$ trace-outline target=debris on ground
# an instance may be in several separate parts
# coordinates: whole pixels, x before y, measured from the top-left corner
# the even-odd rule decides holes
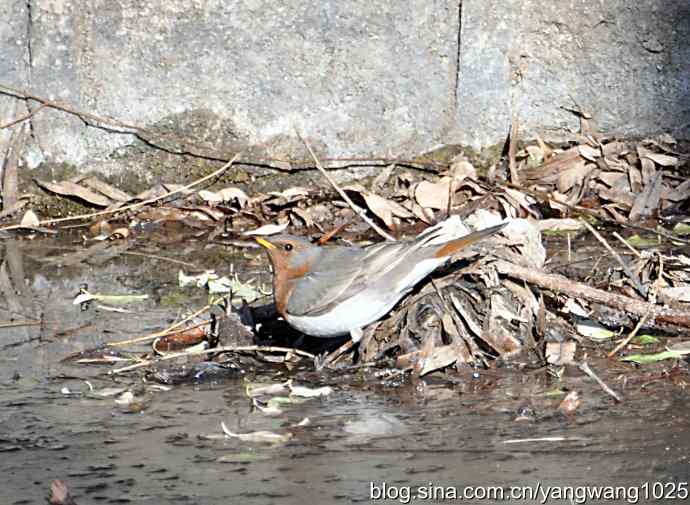
[[[556,374],[579,363],[595,348],[627,367],[670,361],[683,362],[690,351],[668,339],[690,333],[690,258],[688,251],[690,194],[689,157],[682,145],[668,134],[639,140],[620,139],[594,132],[585,117],[581,117],[581,131],[569,142],[548,146],[541,138],[520,145],[513,130],[506,156],[485,168],[460,151],[445,162],[388,160],[374,179],[339,184],[327,170],[345,164],[331,159],[324,168],[305,139],[312,165],[326,177],[325,185],[297,185],[277,191],[255,191],[250,184],[228,186],[218,181],[234,165],[252,163],[238,155],[190,184],[161,183],[134,195],[92,175],[52,182],[34,178],[32,191],[81,204],[85,213],[42,219],[32,208],[33,197],[3,194],[5,204],[12,202],[12,212],[1,213],[0,238],[73,233],[75,223],[84,248],[79,252],[50,256],[42,260],[64,267],[125,254],[156,231],[172,225],[186,231],[177,238],[191,237],[254,252],[254,237],[289,231],[320,243],[362,243],[410,237],[450,215],[460,216],[469,231],[509,222],[500,234],[456,255],[447,267],[434,273],[387,316],[368,327],[359,345],[341,348],[342,339],[314,339],[298,334],[275,316],[267,286],[236,271],[217,273],[189,263],[179,271],[179,287],[207,290],[210,303],[163,330],[90,350],[68,357],[73,363],[110,364],[114,376],[138,370],[162,383],[176,383],[264,364],[268,366],[358,369],[392,367],[420,376],[471,367],[488,368],[510,364],[548,368]],[[93,302],[102,302],[102,310],[123,310],[108,306],[146,301],[147,294],[95,294],[84,288],[74,301],[86,311]],[[576,244],[598,243],[608,252],[584,258]],[[289,385],[290,395],[320,395],[319,391]],[[560,410],[575,413],[580,401],[575,394]],[[270,409],[258,399],[257,408]],[[181,374],[170,367],[183,366]]]

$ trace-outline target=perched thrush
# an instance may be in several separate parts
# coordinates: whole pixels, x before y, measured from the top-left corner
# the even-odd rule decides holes
[[[284,235],[256,238],[257,242],[267,250],[274,271],[273,286],[277,312],[292,326],[307,335],[319,337],[331,337],[349,334],[354,342],[359,341],[364,327],[386,315],[416,284],[462,249],[501,230],[506,222],[461,237],[458,228],[461,224],[459,216],[452,216],[409,240],[384,242],[364,247],[356,247],[333,245],[319,246],[299,237]]]

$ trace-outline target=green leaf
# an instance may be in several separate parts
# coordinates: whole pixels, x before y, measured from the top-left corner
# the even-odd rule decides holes
[[[605,328],[593,321],[589,320],[586,320],[576,325],[577,332],[582,335],[586,336],[593,340],[600,341],[611,339],[616,335],[616,333]]]
[[[637,234],[627,238],[627,240],[632,246],[637,247],[649,247],[658,246],[660,241],[655,237],[644,238]]]
[[[659,338],[655,337],[656,336],[645,334],[637,336],[634,340],[635,344],[646,345],[650,345],[655,344],[659,342]]]
[[[683,357],[685,354],[677,351],[670,350],[666,350],[658,353],[650,354],[635,354],[626,356],[620,359],[623,361],[632,362],[640,364],[645,364],[657,362],[670,359],[678,359]]]
[[[672,231],[674,234],[682,236],[686,235],[690,235],[690,223],[678,222],[674,227]]]

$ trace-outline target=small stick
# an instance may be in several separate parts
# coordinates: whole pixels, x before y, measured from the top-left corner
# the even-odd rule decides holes
[[[333,236],[347,228],[351,223],[351,221],[348,221],[332,229],[326,233],[322,235],[317,242],[319,245],[323,245],[329,241]]]
[[[520,184],[516,163],[517,138],[518,134],[518,128],[519,128],[517,116],[514,113],[511,118],[511,124],[508,153],[509,163],[509,167],[511,178],[511,182],[516,185]]]
[[[642,256],[631,244],[616,232],[613,232],[613,236],[619,240],[639,258],[643,257]]]
[[[193,356],[218,353],[231,352],[278,352],[287,354],[291,353],[300,356],[314,360],[316,356],[308,352],[293,348],[269,346],[250,345],[248,346],[235,346],[219,347],[197,351],[173,353],[165,355],[156,359],[145,360],[135,364],[115,369],[110,371],[108,375],[118,374],[145,367],[160,362],[187,356]]]
[[[607,355],[608,358],[612,358],[614,356],[623,348],[630,343],[630,342],[636,335],[640,329],[646,322],[651,312],[649,309],[646,314],[640,319],[635,327],[626,338],[622,341],[610,352]]]
[[[590,367],[587,362],[578,363],[578,368],[586,374],[597,382],[606,393],[613,397],[615,401],[620,403],[622,401],[618,395],[600,378],[594,372]]]
[[[620,256],[608,243],[586,220],[582,220],[583,223],[588,230],[594,235],[597,240],[605,246],[605,247],[612,255],[622,268],[625,273],[631,281],[636,290],[647,300],[648,292],[645,286],[643,286],[636,274],[634,274]]]
[[[586,284],[573,281],[561,275],[551,274],[535,268],[529,268],[499,259],[494,264],[499,273],[536,285],[546,290],[578,298],[582,298],[591,302],[600,304],[642,317],[649,311],[651,324],[656,328],[667,329],[690,328],[690,311],[685,311],[662,305],[657,305],[641,300],[616,293],[594,288]]]
[[[5,129],[15,125],[29,119],[46,106],[46,104],[42,103],[32,111],[31,111],[10,121],[7,123],[0,125],[0,129]]]
[[[148,258],[165,261],[180,265],[189,267],[193,269],[197,269],[200,268],[191,263],[162,256],[152,254],[135,252],[130,251],[126,251],[121,254],[127,255],[143,257]]]
[[[343,199],[352,209],[359,216],[366,222],[383,238],[390,241],[394,241],[396,239],[382,229],[374,222],[366,216],[366,212],[354,203],[345,192],[330,176],[326,170],[323,167],[313,151],[310,145],[304,137],[297,131],[296,132],[298,136],[310,153],[318,170],[322,173],[327,180],[340,195]]]
[[[28,326],[35,326],[40,325],[45,323],[41,321],[33,321],[29,320],[27,321],[2,322],[0,322],[0,329],[8,328],[12,328]]]
[[[131,344],[152,341],[160,337],[179,332],[180,331],[174,331],[182,325],[210,309],[212,305],[208,304],[185,318],[176,323],[175,323],[164,330],[140,337],[124,340],[106,343],[105,342],[105,347],[116,347],[125,346]]]
[[[578,437],[553,436],[553,437],[526,438],[522,439],[509,439],[502,442],[504,444],[532,443],[539,442],[581,442],[588,441],[588,438]]]
[[[38,226],[44,226],[69,221],[87,219],[100,216],[108,215],[131,210],[156,202],[187,190],[208,180],[218,176],[229,168],[239,157],[240,153],[237,153],[233,158],[216,171],[175,190],[162,195],[139,202],[115,209],[101,211],[85,214],[54,219],[43,220],[38,223]],[[0,229],[0,231],[5,231],[23,228],[21,225],[10,225]]]

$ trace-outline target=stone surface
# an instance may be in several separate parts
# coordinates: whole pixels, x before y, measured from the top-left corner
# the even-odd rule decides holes
[[[324,157],[409,156],[447,144],[462,144],[480,148],[504,141],[513,111],[519,116],[523,138],[539,132],[546,138],[557,138],[577,125],[577,118],[565,108],[581,108],[592,115],[603,131],[634,135],[666,131],[683,138],[690,137],[690,2],[686,0],[566,0],[463,0],[420,0],[387,3],[380,0],[278,0],[4,0],[10,7],[0,21],[0,83],[20,87],[85,111],[190,138],[223,155],[239,148],[279,159],[305,153],[293,130],[298,128]],[[43,109],[31,119],[32,133],[25,158],[29,167],[65,162],[85,171],[117,172],[125,167],[150,167],[150,159],[126,162],[148,148],[130,134],[94,128],[63,112]],[[0,118],[16,117],[25,105],[0,95]]]
[[[2,17],[0,17],[0,84],[23,89],[28,83],[29,59],[28,32],[29,18],[26,2],[22,0],[4,0]],[[0,95],[0,125],[6,124],[21,115],[27,112],[24,103],[6,95]],[[7,148],[13,129],[0,129],[0,187],[2,183],[3,164]]]
[[[643,135],[667,131],[681,138],[690,138],[690,43],[690,2],[686,0],[597,1],[573,0],[558,2],[543,0],[464,0],[462,13],[457,118],[457,129],[450,141],[479,147],[493,144],[505,138],[510,128],[511,113],[516,113],[522,129],[529,134],[540,132],[542,136],[553,138],[578,127],[578,119],[565,109],[579,109],[591,114],[602,131],[628,135]]]
[[[269,154],[277,155],[294,147],[295,142],[285,145],[284,136],[293,137],[295,127],[327,148],[331,156],[395,153],[416,153],[440,141],[454,122],[454,96],[458,9],[452,0],[417,0],[401,3],[328,0],[323,1],[215,0],[29,0],[34,7],[32,90],[79,108],[145,126],[158,125],[185,131],[189,115],[206,115],[205,129],[190,130],[203,139],[227,148],[260,143],[266,145]],[[105,158],[114,149],[132,141],[131,137],[85,128],[79,119],[50,111],[35,118],[35,130],[46,159],[82,164],[94,158]]]

